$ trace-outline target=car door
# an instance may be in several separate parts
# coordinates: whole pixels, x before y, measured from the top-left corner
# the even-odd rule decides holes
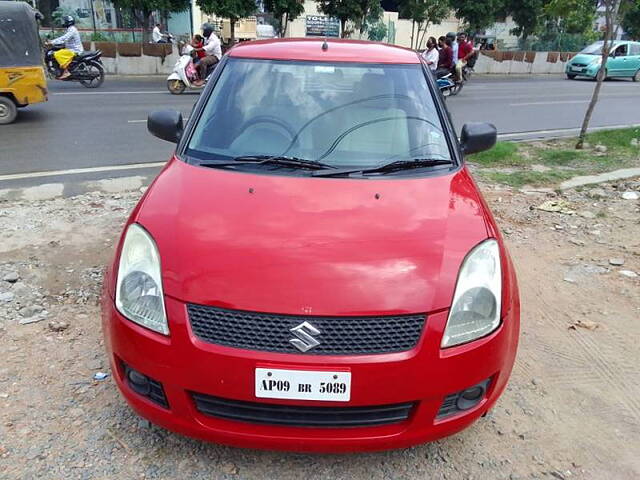
[[[624,76],[624,63],[626,63],[627,49],[628,48],[626,43],[618,43],[615,47],[611,52],[610,56],[607,61],[606,67],[608,76],[613,77]]]
[[[640,71],[640,43],[635,42],[630,44],[630,59],[631,75],[634,75],[635,73]]]

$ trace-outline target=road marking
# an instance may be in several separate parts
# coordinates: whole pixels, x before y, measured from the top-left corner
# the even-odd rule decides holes
[[[568,104],[576,104],[587,103],[591,100],[587,99],[582,100],[568,100],[548,101],[534,102],[512,103],[508,105],[514,107],[519,106],[526,106],[545,105]]]
[[[0,182],[5,181],[52,176],[73,175],[83,174],[87,173],[106,172],[128,170],[136,169],[155,168],[163,166],[167,163],[165,162],[155,162],[151,163],[143,163],[105,166],[70,169],[64,170],[23,173],[0,175]]]
[[[86,92],[82,91],[76,92],[55,92],[50,95],[115,95],[138,94],[167,94],[167,91],[146,91],[140,90],[142,91],[118,91],[110,92],[112,91],[104,92],[92,92],[88,91]]]

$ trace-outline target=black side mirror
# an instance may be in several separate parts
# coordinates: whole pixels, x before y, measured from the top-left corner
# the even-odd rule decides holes
[[[488,123],[468,123],[463,126],[460,138],[460,143],[463,153],[467,155],[487,150],[493,147],[497,140],[497,131],[495,125]]]
[[[181,138],[184,128],[182,115],[180,112],[173,110],[162,110],[150,113],[147,120],[147,127],[149,132],[156,137],[176,144]]]

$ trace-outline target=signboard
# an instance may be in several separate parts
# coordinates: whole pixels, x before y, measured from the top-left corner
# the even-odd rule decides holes
[[[306,36],[339,37],[340,33],[340,24],[338,19],[320,15],[306,15]]]

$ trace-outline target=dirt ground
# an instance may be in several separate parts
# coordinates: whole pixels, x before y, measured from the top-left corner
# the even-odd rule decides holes
[[[559,195],[549,190],[523,192],[489,185],[482,186],[506,237],[519,274],[522,302],[522,334],[518,357],[509,388],[489,415],[462,433],[437,442],[404,450],[354,455],[310,455],[242,450],[191,440],[147,424],[135,416],[120,397],[110,377],[103,381],[92,380],[96,372],[109,372],[102,344],[97,301],[103,267],[112,255],[113,243],[140,193],[109,194],[95,193],[64,199],[0,203],[0,479],[221,479],[414,479],[437,478],[456,479],[632,479],[640,476],[640,275],[640,231],[640,201],[622,198],[625,191],[640,191],[640,181],[626,181]]]

